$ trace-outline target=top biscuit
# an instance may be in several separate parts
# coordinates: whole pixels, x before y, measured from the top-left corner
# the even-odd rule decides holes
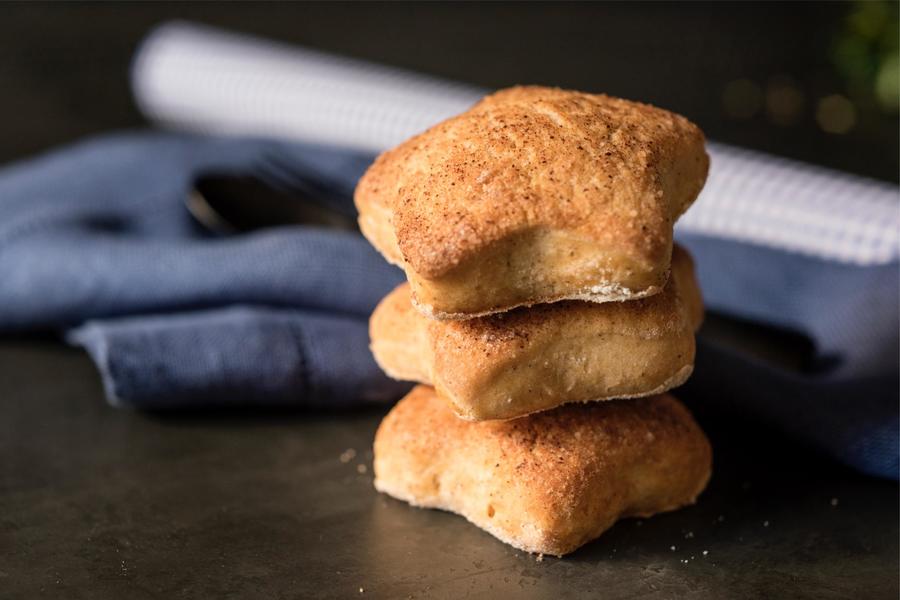
[[[405,268],[418,309],[436,318],[469,318],[531,304],[568,299],[596,301],[625,300],[658,293],[666,281],[671,253],[673,224],[695,199],[706,179],[708,160],[701,130],[685,118],[648,105],[605,96],[541,87],[515,87],[490,95],[464,113],[439,124],[378,157],[360,181],[355,196],[362,232],[389,260]]]

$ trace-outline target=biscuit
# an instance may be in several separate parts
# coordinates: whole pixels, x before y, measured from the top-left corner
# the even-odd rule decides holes
[[[461,418],[475,420],[514,418],[567,403],[654,395],[682,384],[692,372],[695,350],[695,331],[702,321],[703,308],[690,256],[676,245],[673,257],[672,276],[661,294],[631,302],[599,304],[575,301],[541,305],[463,321],[439,321],[428,319],[411,307],[409,285],[400,285],[379,304],[370,320],[371,349],[380,367],[392,378],[431,384]]]
[[[711,474],[711,450],[705,435],[684,406],[669,394],[631,400],[566,406],[515,420],[472,423],[457,418],[428,386],[417,386],[385,417],[376,434],[374,445],[375,488],[415,506],[448,510],[461,515],[504,542],[527,552],[564,555],[600,535],[620,518],[652,515],[692,504],[704,488]]]
[[[648,105],[605,96],[541,87],[517,87],[492,94],[464,113],[439,124],[378,157],[360,181],[355,194],[361,231],[387,259],[405,269],[418,310],[438,319],[464,319],[530,305],[569,299],[599,302],[633,299],[659,293],[668,275],[674,222],[691,205],[705,182],[708,166],[702,131],[685,118]]]

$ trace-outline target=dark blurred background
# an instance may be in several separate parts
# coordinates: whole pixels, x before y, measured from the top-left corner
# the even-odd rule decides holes
[[[175,18],[188,19],[490,87],[522,83],[551,84],[641,99],[682,113],[699,123],[711,138],[891,181],[898,181],[898,3],[866,2],[756,3],[573,3],[155,3],[3,4],[0,20],[0,161],[8,161],[91,133],[145,125],[130,99],[127,70],[137,44],[156,23]]]

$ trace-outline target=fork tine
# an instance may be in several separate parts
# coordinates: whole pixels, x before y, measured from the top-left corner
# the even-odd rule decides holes
[[[297,187],[297,178],[286,171],[278,165],[269,161],[264,158],[257,166],[256,172],[259,177],[285,191],[294,191]]]
[[[312,202],[322,207],[355,219],[356,211],[352,201],[348,202],[346,198],[335,194],[333,190],[284,160],[276,154],[265,154],[259,165],[261,176],[278,185],[279,189],[295,194],[304,196],[304,200]]]

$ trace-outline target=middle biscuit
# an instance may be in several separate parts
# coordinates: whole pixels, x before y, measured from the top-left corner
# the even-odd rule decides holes
[[[646,396],[660,393],[684,383],[692,371],[695,351],[694,333],[702,321],[703,306],[688,252],[675,246],[670,277],[662,293],[639,300],[601,304],[571,301],[535,306],[463,321],[435,321],[423,316],[412,307],[409,285],[404,283],[380,302],[370,321],[371,347],[377,363],[393,378],[431,384],[461,418],[469,420],[508,419],[555,407],[565,403]]]

